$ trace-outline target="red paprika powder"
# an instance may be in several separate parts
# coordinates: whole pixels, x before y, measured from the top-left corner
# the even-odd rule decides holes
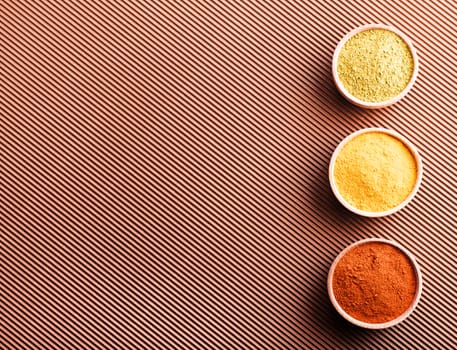
[[[402,251],[391,245],[380,242],[369,242],[357,246],[349,250],[340,260],[335,269],[333,277],[333,292],[336,300],[346,313],[358,320],[369,323],[383,323],[395,319],[405,312],[413,302],[416,293],[417,279],[412,263]]]

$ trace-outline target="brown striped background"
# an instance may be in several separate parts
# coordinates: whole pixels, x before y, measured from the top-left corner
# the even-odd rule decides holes
[[[0,10],[0,347],[171,348],[457,348],[456,231],[456,39],[457,7],[455,1],[353,1],[336,5],[331,1],[282,2],[96,1],[1,1]],[[424,293],[418,308],[403,324],[387,330],[369,331],[350,326],[333,311],[326,293],[326,273],[336,254],[348,244],[365,237],[386,237],[402,243],[416,255],[424,275]],[[397,215],[378,219],[358,218],[340,206],[331,193],[326,173],[331,153],[341,139],[356,129],[375,126],[391,128],[405,135],[419,148],[425,167],[424,181],[416,199]],[[421,62],[419,77],[410,95],[387,110],[370,111],[351,106],[338,95],[330,77],[331,54],[340,38],[351,29],[365,23],[390,23],[406,33],[415,43]]]

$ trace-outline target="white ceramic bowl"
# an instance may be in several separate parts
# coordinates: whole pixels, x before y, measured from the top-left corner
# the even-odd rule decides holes
[[[344,207],[359,215],[369,217],[380,217],[392,214],[400,210],[408,204],[418,192],[422,179],[423,170],[422,161],[417,150],[411,142],[397,132],[388,129],[380,128],[365,128],[357,131],[351,134],[341,141],[335,150],[331,158],[329,168],[329,179],[331,188],[335,196]],[[353,206],[346,201],[339,192],[336,185],[334,177],[334,169],[337,156],[344,146],[352,139],[364,133],[368,133],[370,132],[381,132],[393,136],[402,142],[411,152],[416,160],[417,168],[417,177],[415,186],[407,198],[397,206],[386,211],[378,212],[370,212],[359,209]]]
[[[387,107],[397,102],[405,96],[411,89],[417,77],[419,69],[419,62],[417,54],[410,40],[401,32],[394,27],[380,24],[369,24],[354,29],[344,36],[337,46],[334,52],[332,66],[332,73],[334,81],[338,90],[345,99],[357,106],[370,109],[375,109]],[[343,46],[347,41],[350,38],[356,34],[371,29],[384,29],[393,32],[401,37],[407,44],[413,56],[414,67],[412,76],[408,84],[403,91],[396,96],[388,100],[379,102],[370,102],[364,101],[350,94],[345,88],[339,78],[337,70],[338,57]]]
[[[422,292],[423,284],[421,272],[419,266],[414,257],[408,250],[396,242],[380,238],[368,238],[355,242],[344,249],[335,259],[331,266],[328,274],[327,287],[328,292],[331,303],[342,317],[351,323],[357,326],[369,329],[384,329],[398,324],[407,318],[413,311],[419,302]],[[333,275],[337,265],[342,257],[351,249],[362,244],[369,243],[374,242],[386,243],[397,248],[407,256],[411,263],[416,275],[416,293],[412,303],[405,312],[395,319],[384,323],[367,323],[354,318],[347,313],[338,303],[333,292]]]

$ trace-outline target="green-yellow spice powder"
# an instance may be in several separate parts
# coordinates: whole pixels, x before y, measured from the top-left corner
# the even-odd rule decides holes
[[[352,95],[361,100],[368,102],[382,102],[390,99],[398,95],[405,89],[412,77],[414,68],[414,61],[413,56],[406,42],[398,35],[391,31],[383,29],[374,29],[361,32],[351,37],[342,47],[337,59],[337,70],[338,76],[345,89]]]
[[[354,207],[369,212],[381,212],[389,210],[402,203],[414,189],[418,175],[418,165],[414,156],[406,145],[394,136],[380,132],[368,132],[359,135],[352,139],[341,149],[336,158],[334,168],[334,179],[338,191],[345,200]]]

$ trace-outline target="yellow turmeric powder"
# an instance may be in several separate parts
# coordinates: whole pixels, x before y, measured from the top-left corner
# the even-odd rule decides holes
[[[392,31],[381,29],[373,29],[361,32],[350,38],[342,47],[338,57],[337,69],[339,78],[346,90],[355,97],[361,100],[369,102],[379,102],[388,100],[400,94],[406,87],[413,76],[414,64],[413,56],[406,42],[398,35]]]
[[[344,146],[336,157],[334,169],[334,180],[339,193],[349,204],[358,209],[370,212],[381,212],[389,210],[402,203],[414,189],[418,174],[418,165],[414,156],[406,145],[395,137],[385,133],[373,131],[361,134],[352,139]]]

